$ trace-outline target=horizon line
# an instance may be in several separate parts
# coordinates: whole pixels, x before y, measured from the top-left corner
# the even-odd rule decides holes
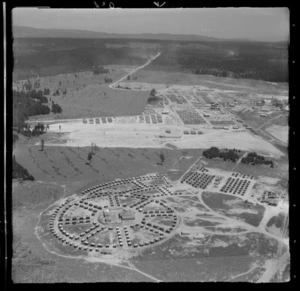
[[[130,35],[143,35],[147,34],[155,36],[156,35],[161,35],[165,34],[173,36],[187,36],[204,37],[213,39],[218,40],[222,40],[224,41],[229,40],[257,42],[265,42],[270,43],[285,42],[289,43],[289,39],[285,40],[272,40],[274,41],[266,40],[267,41],[249,38],[221,38],[207,35],[199,34],[188,34],[182,33],[176,34],[168,32],[154,33],[149,32],[131,33],[130,32],[126,33],[113,32],[97,31],[88,29],[72,28],[41,28],[24,25],[16,25],[12,24],[12,28],[17,27],[21,27],[34,29],[41,30],[63,30],[78,31],[87,32],[100,33],[109,34]]]

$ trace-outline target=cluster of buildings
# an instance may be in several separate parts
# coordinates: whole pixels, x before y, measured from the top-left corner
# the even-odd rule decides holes
[[[55,209],[50,220],[49,229],[57,240],[65,245],[81,250],[95,251],[104,254],[106,249],[108,250],[112,248],[123,247],[125,242],[127,247],[142,247],[157,243],[163,239],[165,234],[169,234],[173,230],[177,223],[177,218],[172,209],[164,201],[152,199],[156,195],[146,196],[135,194],[137,188],[156,189],[161,197],[162,196],[174,194],[166,188],[172,184],[162,175],[146,175],[148,176],[134,177],[129,179],[119,180],[91,187],[86,190],[82,191],[83,197],[74,200],[74,197],[67,200],[61,205]],[[149,231],[153,238],[139,243],[134,243],[135,237],[127,227],[131,228],[136,226],[136,220],[140,220],[143,216],[140,226],[142,231]],[[170,225],[166,228],[159,224],[153,224],[151,221],[153,217],[157,218],[170,220]],[[118,187],[126,184],[131,183],[134,189],[133,191],[127,190],[125,195]],[[130,202],[128,206],[120,205],[119,198],[123,204],[122,197],[126,199],[126,197],[137,199]],[[112,234],[117,230],[117,237],[118,241],[107,241],[107,236]],[[115,199],[119,201],[119,205],[112,205],[111,200]],[[158,210],[152,205],[147,205],[153,202],[162,209]],[[157,182],[160,186],[160,192],[154,184]],[[124,230],[126,236],[125,241],[122,235],[122,230]],[[89,211],[90,215],[85,215],[84,211]],[[76,230],[78,225],[79,229],[77,234]],[[107,192],[110,188],[113,192]],[[68,212],[71,207],[71,212]]]
[[[279,202],[279,199],[278,194],[272,191],[264,191],[264,192],[260,198],[258,200],[262,203],[268,204],[270,206],[277,206]]]

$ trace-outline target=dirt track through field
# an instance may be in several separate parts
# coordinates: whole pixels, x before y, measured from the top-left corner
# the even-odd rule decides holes
[[[123,80],[124,80],[129,76],[135,73],[139,70],[141,70],[141,69],[146,67],[148,65],[160,55],[162,53],[157,53],[156,55],[149,59],[146,63],[139,67],[133,70],[128,74],[121,78],[117,81],[110,85],[108,86],[112,89],[126,90],[127,89],[118,88],[114,87]]]

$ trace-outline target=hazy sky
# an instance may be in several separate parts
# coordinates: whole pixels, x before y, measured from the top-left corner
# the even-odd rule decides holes
[[[50,28],[79,29],[106,32],[115,33],[161,33],[184,34],[192,34],[203,35],[221,38],[238,38],[267,41],[276,41],[287,40],[289,36],[289,10],[286,8],[222,8],[180,9],[67,9],[48,9],[26,8],[17,8],[13,10],[13,25],[28,26],[38,28]]]

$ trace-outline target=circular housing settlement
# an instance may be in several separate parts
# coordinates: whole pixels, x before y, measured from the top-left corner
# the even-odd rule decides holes
[[[91,251],[95,251],[103,253],[111,253],[115,249],[120,249],[143,248],[152,246],[172,236],[179,222],[179,220],[174,211],[163,198],[164,196],[179,195],[179,193],[172,193],[168,188],[172,186],[164,175],[149,175],[127,179],[119,180],[95,186],[83,191],[80,195],[70,197],[53,210],[48,226],[50,231],[55,238],[63,244],[79,250]]]

